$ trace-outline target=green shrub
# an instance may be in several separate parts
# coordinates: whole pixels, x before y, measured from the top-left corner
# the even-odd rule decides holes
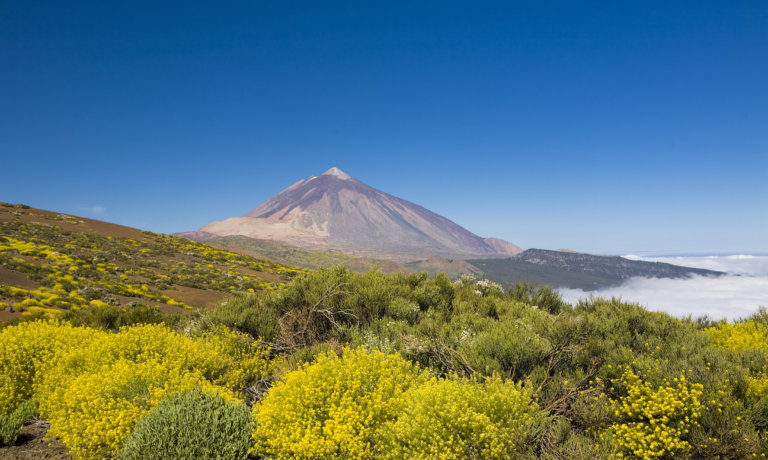
[[[325,342],[320,344],[301,348],[292,353],[286,360],[286,365],[287,369],[294,370],[299,368],[304,365],[307,365],[316,360],[318,356],[327,354],[331,352],[335,352],[340,354],[342,350],[342,346],[338,344],[329,342]]]
[[[12,416],[4,415],[0,415],[0,445],[14,445],[21,431],[24,421]]]
[[[259,337],[268,342],[273,342],[280,332],[278,311],[267,300],[272,295],[268,293],[260,295],[249,294],[227,299],[209,313],[210,319],[215,323],[224,325],[255,337]]]
[[[125,446],[117,458],[128,460],[151,459],[246,459],[251,446],[252,422],[250,411],[245,404],[230,402],[219,396],[197,389],[173,395],[165,399],[145,417],[138,421],[134,430],[126,439]]]
[[[61,315],[60,319],[75,326],[85,326],[117,331],[122,327],[140,324],[157,324],[164,323],[171,326],[181,321],[181,317],[177,315],[168,315],[161,312],[158,307],[140,304],[128,305],[124,308],[108,305],[93,305],[76,311],[68,311]]]
[[[526,282],[519,282],[509,289],[509,294],[513,299],[544,310],[553,314],[560,313],[568,305],[552,287],[547,285],[535,286],[534,284]]]
[[[398,320],[404,320],[411,324],[414,324],[418,318],[420,310],[418,305],[414,302],[409,301],[404,298],[399,297],[390,302],[386,309],[386,314],[391,317]]]
[[[476,381],[453,377],[443,380],[434,379],[424,385],[413,388],[406,393],[406,405],[399,417],[388,424],[381,433],[380,456],[391,459],[414,458],[466,459],[496,459],[519,458],[533,453],[544,426],[544,416],[532,400],[530,392],[518,385],[495,377],[481,383]]]
[[[16,441],[21,431],[22,425],[37,413],[38,403],[36,399],[30,399],[19,405],[11,415],[0,415],[0,445],[13,445]]]
[[[341,265],[330,269],[320,269],[295,279],[290,284],[275,291],[265,292],[226,300],[210,314],[211,320],[278,344],[281,349],[294,350],[332,340],[344,343],[351,341],[350,331],[364,327],[385,317],[405,320],[412,324],[417,322],[421,311],[430,309],[448,313],[455,289],[446,275],[437,275],[434,280],[429,280],[424,276],[405,275],[401,274],[387,275],[378,270],[361,274],[352,272]]]
[[[475,371],[488,375],[499,373],[509,377],[518,379],[530,373],[536,365],[543,363],[551,349],[549,341],[532,331],[526,324],[522,324],[516,319],[510,318],[503,321],[495,321],[478,333],[472,339],[461,346],[460,350],[464,352],[468,362]]]

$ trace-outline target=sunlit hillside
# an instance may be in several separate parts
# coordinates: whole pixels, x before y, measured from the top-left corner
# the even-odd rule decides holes
[[[55,317],[64,312],[75,311],[88,306],[133,306],[141,304],[160,307],[164,312],[182,312],[186,309],[212,307],[231,294],[274,289],[304,270],[230,252],[175,237],[138,230],[113,224],[15,205],[3,204],[0,208],[0,318],[24,316],[42,316]]]

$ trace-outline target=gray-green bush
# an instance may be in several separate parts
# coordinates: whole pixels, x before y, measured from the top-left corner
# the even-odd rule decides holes
[[[0,415],[0,445],[14,445],[21,431],[22,426],[37,413],[38,407],[38,403],[36,399],[31,399],[24,402],[17,407],[11,415]]]
[[[127,438],[123,449],[118,457],[125,460],[176,459],[246,459],[251,445],[251,436],[253,425],[250,411],[246,405],[227,401],[220,396],[198,389],[173,395],[164,400],[145,417],[139,420],[134,430]]]

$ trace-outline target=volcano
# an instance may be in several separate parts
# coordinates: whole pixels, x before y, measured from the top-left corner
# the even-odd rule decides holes
[[[481,238],[446,218],[415,204],[375,189],[349,176],[334,166],[321,175],[313,176],[297,182],[241,217],[235,217],[209,224],[197,231],[177,234],[191,239],[203,241],[219,236],[240,235],[254,238],[275,240],[314,250],[334,250],[354,255],[388,257],[405,260],[435,256],[465,258],[469,256],[488,257],[507,257],[519,254],[523,251],[513,244],[497,238]]]

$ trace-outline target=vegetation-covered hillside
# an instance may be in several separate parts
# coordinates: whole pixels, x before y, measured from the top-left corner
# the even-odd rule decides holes
[[[27,442],[19,436],[43,420],[50,422],[49,441],[79,458],[163,458],[376,459],[380,458],[493,459],[522,458],[569,459],[652,458],[740,459],[764,456],[768,451],[768,316],[764,310],[735,324],[676,318],[615,299],[593,299],[569,306],[552,289],[520,283],[507,290],[492,282],[465,277],[453,282],[444,274],[355,272],[343,267],[320,269],[265,286],[248,284],[258,261],[193,243],[153,234],[104,236],[71,228],[91,222],[57,224],[71,218],[49,214],[50,224],[31,210],[7,208],[11,217],[3,220],[4,274],[21,273],[56,297],[29,292],[19,306],[16,294],[6,298],[26,312],[0,324],[0,457],[8,457]],[[222,293],[222,300],[209,309],[130,307],[123,298],[160,305],[169,292],[183,292],[185,276],[156,266],[178,267],[179,256],[201,271],[200,286]],[[80,299],[57,305],[71,266]],[[269,264],[257,268],[266,275],[292,276],[297,271]],[[48,315],[22,303],[29,298],[66,313]],[[99,302],[87,301],[88,288],[104,288]],[[138,288],[135,298],[116,290]],[[136,244],[146,258],[127,251]],[[121,304],[105,307],[109,294]],[[63,241],[62,251],[47,249]]]
[[[1,204],[0,212],[0,319],[21,316],[55,316],[68,311],[76,311],[87,306],[160,306],[163,311],[172,312],[195,307],[211,307],[233,293],[273,289],[303,270],[218,249],[183,239],[134,229],[98,221],[29,208],[23,205]]]

